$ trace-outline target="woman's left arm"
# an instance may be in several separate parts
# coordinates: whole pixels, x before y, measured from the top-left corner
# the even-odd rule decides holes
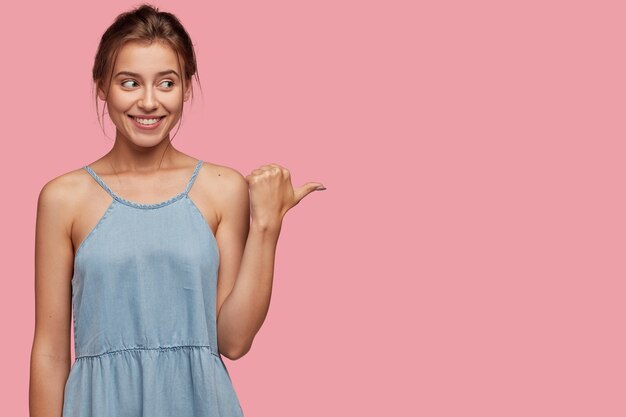
[[[276,249],[283,218],[287,211],[296,205],[307,195],[313,191],[326,189],[321,183],[309,182],[295,189],[292,185],[289,170],[276,164],[268,164],[254,170],[245,178],[247,185],[246,196],[241,190],[238,197],[230,202],[249,205],[249,227],[238,272],[232,289],[221,305],[217,322],[217,329],[219,345],[218,350],[233,361],[247,354],[254,338],[264,321],[268,311],[270,302]],[[229,219],[225,215],[220,226]]]

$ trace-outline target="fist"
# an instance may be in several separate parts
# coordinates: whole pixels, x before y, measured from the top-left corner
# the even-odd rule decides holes
[[[307,195],[313,191],[326,189],[321,183],[315,182],[309,182],[299,187],[294,189],[291,183],[291,179],[290,172],[285,168],[275,163],[271,163],[253,170],[249,175],[245,177],[248,183],[250,194],[251,217],[255,220],[267,224],[281,222],[286,212],[296,205]]]

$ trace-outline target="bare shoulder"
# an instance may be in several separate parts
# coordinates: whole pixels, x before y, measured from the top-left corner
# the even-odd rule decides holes
[[[88,186],[88,180],[85,175],[89,175],[81,168],[79,168],[58,176],[46,182],[39,193],[37,206],[38,213],[43,215],[47,214],[52,215],[66,227],[68,231],[71,229],[72,221],[82,194],[79,190],[84,189]]]
[[[248,190],[248,183],[243,175],[237,169],[208,162],[204,162],[203,167],[199,175],[203,175],[204,181],[201,181],[204,186],[210,188],[215,192],[224,197],[232,196]]]
[[[241,186],[242,182],[247,183],[244,176],[239,171],[234,168],[208,162],[203,162],[203,168],[200,174],[205,176],[207,180],[205,183],[212,184],[218,187],[227,188],[231,188]]]
[[[222,213],[231,210],[234,205],[248,204],[248,184],[246,179],[243,174],[234,168],[204,161],[203,166],[198,175],[201,177],[200,186],[204,198],[210,199],[215,205],[220,218]]]

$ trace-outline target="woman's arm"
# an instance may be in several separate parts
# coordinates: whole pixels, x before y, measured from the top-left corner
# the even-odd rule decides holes
[[[305,196],[319,187],[320,183],[308,183],[296,190],[292,187],[288,170],[275,164],[269,164],[254,170],[246,179],[240,174],[233,176],[232,195],[227,198],[218,229],[219,241],[229,267],[224,281],[231,283],[232,290],[224,300],[218,315],[218,334],[219,350],[232,360],[240,358],[248,352],[254,338],[264,321],[268,311],[271,295],[276,248],[284,215]]]
[[[62,411],[65,385],[71,366],[71,348],[70,344],[71,318],[71,276],[73,272],[73,250],[71,240],[71,223],[68,206],[70,193],[64,191],[63,179],[54,179],[46,184],[41,190],[38,201],[35,240],[35,326],[30,363],[29,403],[30,417],[61,417]]]

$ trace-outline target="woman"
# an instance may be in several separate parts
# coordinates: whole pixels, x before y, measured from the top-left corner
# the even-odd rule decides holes
[[[31,358],[30,417],[60,415],[64,417],[145,416],[155,417],[238,416],[244,415],[221,355],[234,361],[247,353],[266,316],[270,300],[276,246],[284,214],[312,191],[326,189],[319,183],[310,182],[294,190],[287,169],[275,164],[264,165],[244,177],[234,169],[193,158],[172,147],[169,133],[182,116],[184,102],[190,98],[192,77],[198,75],[192,41],[176,17],[145,4],[118,17],[102,36],[92,72],[97,98],[104,102],[117,131],[113,148],[99,160],[50,181],[42,189],[38,200],[35,255],[36,325]],[[70,308],[74,307],[75,361],[70,368]]]

